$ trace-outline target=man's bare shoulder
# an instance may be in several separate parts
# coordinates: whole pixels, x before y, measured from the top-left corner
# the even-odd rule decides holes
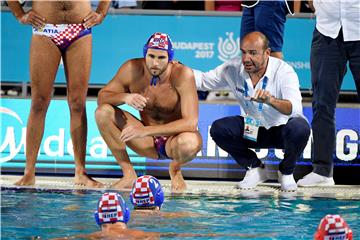
[[[88,234],[82,234],[74,236],[66,237],[62,238],[58,238],[59,240],[62,239],[112,239],[128,239],[126,240],[133,239],[159,239],[160,235],[160,233],[154,232],[145,232],[140,230],[130,229],[117,229],[105,232],[100,231]]]
[[[151,210],[136,210],[131,213],[135,216],[148,217],[153,217],[172,218],[192,218],[201,217],[202,215],[190,212],[167,212]]]
[[[133,59],[127,60],[123,65],[124,67],[133,69],[135,70],[144,69],[144,59],[142,58],[135,58]]]
[[[175,62],[171,63],[172,65],[172,71],[176,71],[176,72],[180,71],[178,72],[186,71],[190,70],[191,72],[191,68],[189,68],[189,67],[185,65],[180,63],[181,62]]]
[[[193,77],[194,75],[192,69],[188,67],[187,66],[180,63],[172,63],[172,76],[176,78],[179,77]]]
[[[136,59],[131,59],[127,61],[122,65],[120,69],[122,74],[124,74],[127,76],[135,78],[138,78],[144,74],[145,67],[143,58],[134,58]]]

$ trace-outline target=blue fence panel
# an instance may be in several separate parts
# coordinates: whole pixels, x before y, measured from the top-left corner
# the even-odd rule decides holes
[[[225,61],[240,55],[239,42],[241,16],[186,16],[142,15],[109,14],[102,24],[93,28],[93,63],[91,73],[90,84],[106,84],[115,74],[120,65],[130,58],[142,57],[142,48],[149,35],[157,31],[169,33],[174,43],[175,53],[174,57],[190,67],[205,71],[213,68]],[[31,27],[22,25],[17,22],[10,12],[1,12],[2,27],[1,58],[1,81],[18,82],[29,81],[29,49],[31,34]],[[312,34],[315,23],[315,19],[305,18],[288,18],[286,25],[283,51],[287,62],[294,67],[299,76],[301,88],[305,90],[311,89],[310,70],[309,58]],[[349,71],[342,84],[342,90],[349,91],[356,91],[355,84]],[[63,65],[60,65],[55,83],[64,84],[65,80]]]
[[[240,177],[244,170],[224,151],[217,146],[209,135],[210,126],[214,120],[227,116],[235,115],[240,113],[238,105],[210,104],[200,104],[199,115],[199,130],[203,138],[203,147],[194,160],[184,166],[185,176],[191,176],[195,178],[223,178]],[[72,145],[69,128],[69,113],[66,100],[53,100],[49,107],[44,135],[39,154],[37,168],[37,172],[50,173],[70,173],[74,170]],[[22,173],[25,163],[25,147],[26,125],[30,107],[30,99],[2,99],[0,103],[1,130],[0,151],[0,166],[3,172],[8,173],[12,172]],[[337,143],[334,155],[334,162],[336,166],[360,166],[360,108],[337,108],[336,113]],[[120,168],[101,136],[95,123],[94,112],[96,108],[96,101],[88,101],[86,106],[88,119],[88,134],[87,139],[86,166],[90,173],[106,176],[113,174],[117,175],[121,174]],[[167,169],[169,160],[158,160],[148,159],[139,156],[134,152],[128,149],[131,160],[138,172],[149,173],[156,175],[168,175]],[[283,156],[282,150],[274,150],[263,149],[257,150],[259,158],[263,159],[267,165],[277,165]],[[296,163],[300,166],[311,165],[311,138],[304,151],[302,159]],[[305,107],[303,112],[310,121],[312,116],[310,107]],[[128,106],[122,106],[128,111],[138,116],[138,112]]]

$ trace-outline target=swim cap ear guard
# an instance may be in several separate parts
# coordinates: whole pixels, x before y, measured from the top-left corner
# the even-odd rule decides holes
[[[161,208],[162,205],[164,201],[164,193],[161,186],[160,182],[154,177],[149,175],[145,175],[140,177],[135,181],[132,190],[130,194],[130,201],[134,206],[136,208],[142,208],[157,207]]]
[[[315,234],[314,237],[315,240],[333,240],[337,239],[348,240],[352,240],[353,238],[353,234],[347,223],[345,221],[340,215],[333,215],[329,214],[322,218]]]
[[[168,52],[168,60],[169,62],[173,60],[174,54],[174,50],[170,36],[168,34],[156,32],[150,36],[143,48],[143,55],[145,59],[147,52],[149,48],[156,49],[164,50]]]
[[[108,193],[104,193],[101,197],[98,202],[97,209],[94,213],[94,217],[97,224],[100,226],[105,223],[111,223],[122,222],[126,224],[130,219],[130,210],[127,206],[125,201],[120,194],[114,192],[110,192]]]

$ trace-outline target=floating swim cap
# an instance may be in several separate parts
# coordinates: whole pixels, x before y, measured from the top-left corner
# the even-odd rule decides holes
[[[343,218],[339,215],[329,215],[331,214],[327,215],[321,220],[317,230],[314,237],[315,240],[351,240],[353,239],[352,235],[352,231],[349,227],[348,225]]]
[[[101,225],[105,223],[111,223],[122,222],[126,224],[129,221],[130,217],[130,211],[121,195],[117,193],[111,192],[107,193],[104,193],[99,200],[97,207],[97,211],[95,211],[94,215],[97,225]]]
[[[143,208],[159,206],[158,207],[160,208],[164,200],[164,193],[161,186],[160,182],[154,177],[149,175],[145,175],[140,177],[135,181],[132,190],[130,194],[130,200],[133,205],[138,208],[145,207]]]
[[[145,58],[149,48],[156,49],[164,50],[168,52],[168,57],[169,61],[172,61],[174,55],[174,51],[170,37],[168,34],[156,32],[157,33],[152,34],[144,46],[143,50],[143,54]]]

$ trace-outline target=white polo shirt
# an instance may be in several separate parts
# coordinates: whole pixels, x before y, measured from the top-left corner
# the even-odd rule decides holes
[[[344,41],[360,41],[360,0],[313,0],[313,4],[315,9],[316,21],[316,29],[322,34],[329,37],[335,39],[338,35],[342,27]]]
[[[240,104],[241,112],[241,116],[245,117],[248,114],[255,117],[260,117],[262,126],[268,129],[271,127],[286,124],[289,118],[295,116],[300,116],[304,118],[302,110],[302,99],[300,90],[298,77],[293,68],[285,62],[279,59],[273,57],[269,57],[268,66],[263,78],[260,80],[254,88],[249,75],[244,69],[241,59],[236,59],[228,61],[211,71],[205,72],[194,70],[196,85],[199,90],[212,90],[229,88],[238,100]],[[268,79],[265,89],[271,93],[275,98],[289,100],[292,104],[292,114],[289,116],[281,113],[271,106],[267,104],[263,104],[261,113],[259,110],[259,103],[248,100],[245,95],[245,80],[248,87],[248,96],[253,96],[256,90],[263,88],[263,82],[265,75]]]

